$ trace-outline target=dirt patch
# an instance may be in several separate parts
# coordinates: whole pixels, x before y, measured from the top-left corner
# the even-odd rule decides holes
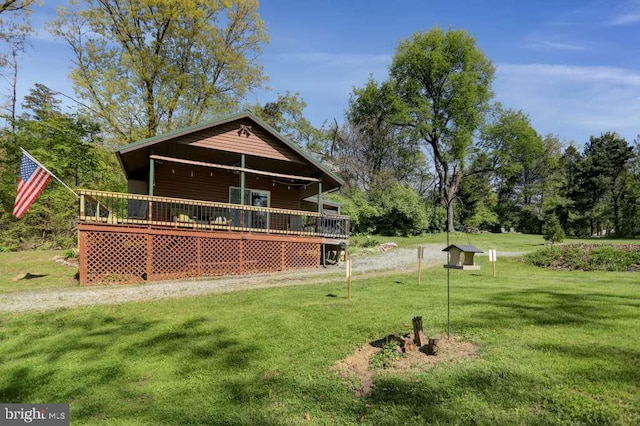
[[[53,259],[53,261],[59,264],[61,264],[65,266],[77,268],[79,267],[79,260],[77,257],[73,257],[55,256]]]
[[[346,358],[335,363],[332,369],[336,374],[346,380],[353,380],[357,382],[354,395],[358,397],[365,396],[370,393],[374,386],[374,375],[384,373],[411,375],[428,370],[439,364],[460,362],[464,360],[471,361],[475,360],[477,352],[476,346],[463,340],[458,336],[452,336],[451,339],[439,338],[437,355],[428,355],[419,349],[403,352],[397,347],[397,356],[384,368],[376,368],[372,366],[374,357],[384,349],[378,343],[384,339],[368,343],[356,349],[354,353]]]

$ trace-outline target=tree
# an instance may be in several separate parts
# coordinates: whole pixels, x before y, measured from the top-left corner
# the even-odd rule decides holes
[[[545,207],[550,209],[551,199],[545,204],[545,195],[552,196],[554,187],[553,176],[558,172],[561,144],[557,137],[550,135],[543,138],[535,131],[528,116],[522,111],[516,111],[504,108],[498,104],[492,114],[493,120],[483,127],[481,134],[482,146],[491,151],[494,160],[496,189],[498,196],[498,210],[501,224],[508,227],[516,226],[523,232],[540,233]]]
[[[467,166],[469,150],[473,145],[474,134],[480,127],[492,96],[491,88],[494,72],[492,64],[475,45],[475,39],[463,30],[450,30],[445,33],[440,29],[433,29],[428,32],[414,34],[412,38],[400,42],[394,56],[390,70],[391,79],[401,103],[396,123],[413,128],[430,151],[433,157],[440,195],[447,212],[447,230],[454,230],[454,202],[462,179],[467,175],[481,172],[484,170],[472,170]]]
[[[18,58],[21,53],[24,52],[27,45],[27,37],[32,31],[29,19],[32,6],[36,0],[4,0],[0,5],[0,70],[7,80],[9,81],[10,87],[8,111],[8,120],[10,124],[14,141],[15,141],[15,127],[17,96],[18,72]],[[10,20],[6,20],[5,18],[8,14],[12,15]]]
[[[59,9],[58,18],[49,25],[50,32],[67,42],[74,55],[74,67],[70,76],[78,96],[88,101],[91,110],[122,143],[195,123],[235,108],[246,93],[261,86],[266,79],[256,61],[262,45],[268,40],[262,20],[258,17],[258,0],[212,1],[191,0],[177,1],[151,0],[88,0],[88,8]]]
[[[299,93],[291,94],[288,90],[285,95],[278,94],[276,101],[268,102],[261,106],[257,104],[251,108],[255,114],[271,126],[279,133],[285,136],[292,141],[302,147],[308,148],[313,152],[319,153],[325,134],[322,130],[315,127],[304,117],[304,110],[307,105]]]
[[[607,132],[598,137],[591,137],[589,142],[585,146],[581,161],[577,164],[576,182],[569,195],[573,202],[576,213],[588,226],[588,231],[591,236],[605,231],[608,235],[612,230],[618,234],[620,219],[620,203],[625,191],[623,178],[633,156],[633,150],[623,138],[612,132]]]
[[[544,239],[550,243],[551,245],[562,242],[565,238],[565,234],[561,226],[559,219],[555,215],[551,214],[546,217],[544,221],[543,231],[543,235]]]
[[[399,127],[392,122],[394,115],[398,112],[394,108],[395,95],[389,83],[378,84],[371,78],[363,88],[354,88],[346,115],[347,121],[341,130],[335,149],[335,155],[341,171],[351,182],[366,190],[377,185],[377,181],[386,181],[390,179],[413,186],[418,190],[424,191],[423,182],[426,161],[414,132],[407,127]]]
[[[417,235],[426,231],[428,227],[428,217],[424,203],[415,191],[392,180],[386,183],[380,182],[372,188],[369,195],[371,204],[375,207],[378,213],[375,223],[377,232],[383,235],[394,236],[404,236]]]
[[[11,12],[30,11],[31,6],[35,3],[35,0],[5,0],[0,3],[0,14],[7,12]]]
[[[633,156],[629,163],[629,167],[623,175],[621,179],[623,187],[622,196],[620,203],[620,219],[619,228],[615,230],[618,235],[631,237],[640,235],[640,222],[637,217],[640,217],[640,136],[634,141]]]
[[[54,93],[44,85],[39,84],[30,91],[23,104],[24,113],[16,119],[16,131],[17,145],[6,131],[0,135],[0,188],[0,247],[33,247],[52,243],[56,246],[70,246],[76,244],[73,235],[77,212],[77,200],[68,190],[52,181],[22,219],[16,220],[12,215],[13,204],[16,196],[16,181],[21,159],[20,146],[44,164],[59,178],[71,186],[107,190],[124,190],[125,180],[113,153],[104,149],[100,136],[101,132],[98,125],[82,115],[62,113]]]

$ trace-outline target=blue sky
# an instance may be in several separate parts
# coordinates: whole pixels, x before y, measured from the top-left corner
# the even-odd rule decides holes
[[[271,41],[265,48],[260,59],[272,90],[257,93],[247,100],[264,102],[275,99],[277,93],[299,92],[307,103],[306,116],[316,125],[335,118],[341,123],[352,87],[363,85],[371,74],[377,80],[384,80],[397,43],[417,31],[426,31],[433,27],[465,29],[477,39],[477,45],[496,66],[496,76],[493,86],[496,100],[511,108],[521,109],[529,115],[534,126],[540,134],[557,134],[564,142],[574,141],[580,145],[592,135],[615,130],[631,142],[640,132],[640,0],[568,0],[523,2],[510,0],[443,1],[319,0],[262,0],[260,13],[267,26]],[[32,48],[22,59],[19,90],[21,96],[36,82],[44,83],[54,90],[73,95],[73,89],[66,77],[70,69],[70,53],[62,42],[55,40],[42,29],[44,22],[54,17],[56,1],[45,1],[45,5],[36,8],[31,21],[39,32],[31,41]]]

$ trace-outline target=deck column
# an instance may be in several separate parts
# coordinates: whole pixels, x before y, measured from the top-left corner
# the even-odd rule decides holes
[[[245,204],[245,180],[246,178],[244,168],[245,170],[246,164],[246,159],[245,154],[241,154],[241,168],[243,169],[240,173],[240,204],[243,205]]]
[[[322,194],[323,192],[322,177],[320,177],[320,181],[318,183],[318,193],[317,197],[318,201],[318,213],[323,213],[323,199]]]
[[[155,164],[154,159],[150,159],[149,168],[149,182],[148,195],[153,197],[154,193],[155,173]]]
[[[245,154],[241,154],[241,162],[240,183],[240,203],[243,207],[245,204],[245,184],[246,176],[244,170],[246,166],[246,159]],[[240,210],[240,227],[244,227],[244,222],[245,212],[244,210]]]

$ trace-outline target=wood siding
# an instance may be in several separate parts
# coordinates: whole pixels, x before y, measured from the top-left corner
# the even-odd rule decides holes
[[[285,161],[305,164],[308,162],[298,154],[278,140],[251,120],[243,119],[224,124],[219,126],[176,138],[174,142],[200,147],[256,156],[275,159]],[[239,130],[241,125],[250,126],[252,131],[250,135],[240,134]]]
[[[240,187],[240,175],[232,172],[201,167],[167,163],[155,165],[155,180],[154,195],[158,196],[229,203],[229,187]],[[272,179],[265,177],[258,177],[247,174],[246,179],[246,189],[270,191],[270,207],[295,210],[300,210],[300,190],[296,187],[289,188],[281,184],[274,184]]]

